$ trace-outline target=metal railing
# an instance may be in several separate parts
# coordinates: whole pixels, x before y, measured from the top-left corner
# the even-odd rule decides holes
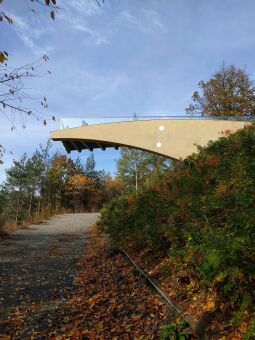
[[[147,120],[205,120],[216,120],[245,121],[250,122],[255,121],[255,115],[243,116],[139,116],[134,114],[133,116],[124,116],[102,117],[92,117],[60,118],[60,125],[61,129],[78,127],[81,126],[101,124],[114,123],[118,122],[133,121],[140,120],[138,121]]]

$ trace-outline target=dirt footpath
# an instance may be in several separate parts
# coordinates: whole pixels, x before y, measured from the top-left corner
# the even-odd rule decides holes
[[[95,223],[99,215],[95,213],[85,214],[67,214],[55,216],[44,223],[40,225],[31,225],[29,229],[19,230],[12,235],[11,238],[0,243],[0,340],[1,334],[9,334],[13,338],[30,338],[31,330],[36,334],[36,327],[41,328],[43,323],[51,324],[50,313],[57,310],[68,294],[73,288],[75,273],[74,263],[77,258],[84,253],[84,246],[87,228]],[[28,326],[26,333],[19,332],[19,328],[25,321]],[[37,336],[41,338],[42,334]],[[24,321],[24,314],[26,318]]]

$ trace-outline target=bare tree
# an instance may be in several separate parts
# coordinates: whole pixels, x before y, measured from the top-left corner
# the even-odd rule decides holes
[[[28,87],[27,86],[27,81],[40,75],[39,70],[43,63],[48,61],[48,56],[44,55],[41,59],[35,62],[15,68],[9,66],[8,53],[7,51],[2,51],[0,46],[0,113],[4,115],[11,123],[11,130],[15,129],[15,125],[19,117],[18,123],[25,127],[26,116],[34,117],[45,125],[49,119],[55,120],[54,115],[48,115],[40,109],[47,109],[48,107],[47,99],[44,97],[41,99],[32,97]],[[57,3],[59,0],[23,0],[30,10],[34,12],[41,6],[45,7],[49,12],[51,19],[55,20],[55,13],[60,9]],[[0,24],[6,23],[10,25],[13,23],[13,19],[6,13],[0,10]],[[1,159],[5,150],[1,144],[0,146],[0,164],[2,163]],[[103,0],[95,0],[99,7],[104,1]],[[0,9],[4,1],[5,0],[0,0]]]
[[[29,93],[29,90],[26,86],[26,81],[40,75],[38,72],[43,62],[48,62],[48,58],[45,54],[41,59],[33,63],[16,68],[11,68],[6,64],[8,63],[0,64],[0,112],[10,121],[12,130],[15,129],[15,124],[19,117],[19,123],[21,122],[23,127],[25,127],[25,116],[31,116],[42,122],[45,126],[47,119],[51,119],[55,120],[55,116],[44,115],[37,107],[39,103],[40,108],[47,109],[48,105],[46,98],[41,99],[32,97]]]

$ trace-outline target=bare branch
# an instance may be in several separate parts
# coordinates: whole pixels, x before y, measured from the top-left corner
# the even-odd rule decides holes
[[[29,93],[30,88],[26,87],[26,80],[40,76],[38,70],[43,63],[48,60],[48,56],[43,56],[42,58],[33,63],[28,64],[21,67],[13,68],[9,67],[7,64],[1,65],[0,63],[0,105],[1,107],[0,112],[11,122],[12,128],[15,128],[15,119],[17,113],[24,124],[24,119],[29,116],[32,116],[46,125],[47,120],[51,119],[55,120],[55,117],[41,112],[42,109],[48,109],[47,99],[45,97],[39,98],[32,97]],[[42,108],[38,109],[38,107]]]

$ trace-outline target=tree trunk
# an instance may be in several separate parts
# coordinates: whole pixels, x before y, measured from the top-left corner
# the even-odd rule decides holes
[[[33,191],[32,189],[30,196],[29,204],[28,213],[28,217],[30,220],[31,216],[32,205],[33,197]]]
[[[138,175],[137,166],[136,164],[135,175],[135,188],[137,192],[138,189]]]
[[[38,217],[40,212],[41,206],[41,196],[39,196],[38,204],[37,213]]]
[[[21,192],[21,188],[19,188],[18,199],[16,209],[16,218],[15,216],[16,226],[18,221],[18,216],[20,204],[20,198]]]

